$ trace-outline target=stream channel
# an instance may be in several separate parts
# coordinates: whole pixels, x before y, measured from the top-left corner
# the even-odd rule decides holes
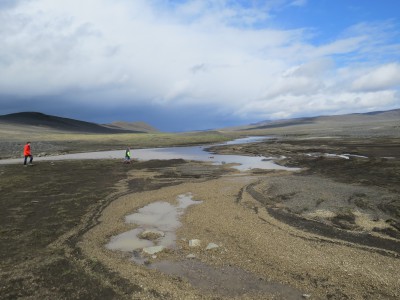
[[[286,285],[276,282],[262,279],[253,274],[239,268],[234,267],[229,264],[220,268],[213,267],[196,258],[193,254],[179,261],[166,260],[150,262],[149,258],[157,259],[157,253],[167,249],[178,251],[176,244],[176,231],[181,226],[180,217],[185,213],[185,209],[193,205],[201,205],[201,199],[193,199],[191,192],[177,196],[175,205],[168,202],[158,201],[149,204],[124,217],[127,224],[135,224],[136,228],[112,237],[105,246],[109,250],[125,252],[131,254],[131,262],[171,275],[184,278],[194,286],[206,293],[216,294],[227,297],[234,297],[246,294],[263,295],[262,297],[276,297],[284,299],[302,299],[302,293],[298,290]],[[287,168],[273,163],[272,158],[243,156],[237,155],[223,155],[211,154],[205,150],[206,146],[196,147],[179,147],[136,150],[132,151],[133,156],[139,160],[162,159],[174,159],[179,158],[188,160],[209,161],[215,164],[234,163],[234,168],[243,171],[255,168],[288,170],[296,172],[297,168]],[[224,144],[240,144],[254,142],[259,142],[266,139],[265,137],[251,137],[232,141]],[[207,247],[203,246],[205,251],[222,251],[223,247],[211,242]],[[187,241],[189,245],[197,240]]]
[[[192,195],[189,191],[176,199],[176,205],[160,201],[152,203],[125,217],[125,222],[135,224],[136,228],[113,237],[105,246],[110,250],[126,252],[132,254],[131,259],[133,263],[171,275],[183,278],[205,293],[230,297],[252,294],[281,299],[302,299],[302,293],[298,290],[280,283],[262,279],[253,274],[241,269],[229,265],[229,261],[223,268],[216,268],[208,265],[193,257],[188,257],[180,261],[156,261],[150,264],[147,259],[149,256],[155,258],[157,253],[166,249],[176,250],[176,230],[182,225],[179,219],[184,213],[186,208],[192,205],[201,205],[201,199],[192,200]],[[265,169],[295,171],[299,168],[290,168],[278,165],[273,161],[284,158],[274,157],[265,158],[261,156],[255,157],[240,155],[225,155],[213,154],[205,150],[211,145],[202,146],[138,149],[131,150],[131,157],[137,161],[159,159],[163,160],[174,159],[180,159],[209,162],[216,165],[229,164],[241,171],[246,171],[254,168]],[[34,157],[34,163],[41,161],[81,160],[92,159],[124,159],[125,150],[113,150],[38,157]],[[268,137],[257,136],[238,139],[218,145],[253,143],[268,140]],[[0,160],[0,164],[12,164],[23,163],[23,158],[18,159],[6,159]],[[219,245],[213,245],[218,251]],[[35,154],[33,144],[33,156]]]
[[[193,195],[189,192],[179,195],[176,200],[176,205],[161,201],[156,201],[138,209],[135,213],[125,216],[125,223],[136,224],[136,228],[112,237],[105,246],[109,250],[125,252],[131,254],[131,259],[133,263],[174,276],[184,278],[194,286],[206,293],[216,294],[228,297],[234,297],[244,295],[261,295],[268,298],[279,299],[302,299],[302,294],[299,290],[277,282],[262,279],[255,275],[242,269],[227,264],[219,268],[211,266],[203,262],[191,253],[185,259],[177,260],[163,260],[150,262],[149,258],[157,259],[157,253],[167,250],[180,251],[176,245],[176,230],[182,225],[179,219],[184,213],[186,208],[192,205],[201,205],[201,200],[193,199]],[[203,247],[205,251],[224,251],[223,247],[211,242],[207,247],[198,240],[186,241],[190,244],[195,241],[199,243],[193,243],[193,247]]]
[[[213,146],[235,144],[241,144],[259,142],[268,139],[268,137],[260,136],[237,139],[221,144],[214,145],[182,147],[157,148],[139,149],[131,150],[131,157],[140,161],[144,161],[156,159],[166,160],[173,159],[180,159],[210,162],[217,165],[222,164],[235,164],[234,168],[242,171],[246,171],[254,168],[265,169],[270,169],[294,171],[300,170],[297,168],[290,168],[273,163],[273,160],[279,160],[279,158],[256,156],[258,157],[239,155],[226,155],[212,154],[206,150],[208,147]],[[34,151],[34,145],[33,147],[34,163],[40,161],[78,160],[95,159],[123,159],[125,154],[125,150],[121,150],[101,151],[67,154],[50,156],[36,157]],[[23,162],[23,158],[19,159],[4,159],[0,160],[0,164],[15,164]]]

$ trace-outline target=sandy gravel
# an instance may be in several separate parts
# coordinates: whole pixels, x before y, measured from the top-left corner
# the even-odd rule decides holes
[[[272,218],[264,207],[246,192],[245,187],[262,179],[266,181],[286,176],[286,172],[274,172],[265,175],[237,174],[225,175],[218,179],[206,180],[195,180],[180,184],[151,191],[128,194],[111,203],[104,211],[99,224],[89,231],[79,245],[85,255],[98,261],[139,287],[142,293],[131,295],[133,299],[286,299],[285,293],[292,289],[298,292],[297,298],[308,297],[312,299],[395,299],[400,297],[400,259],[393,254],[380,254],[366,247],[352,244],[347,242],[326,238],[296,229]],[[196,287],[183,278],[168,275],[130,261],[131,254],[107,250],[105,246],[113,235],[132,229],[136,225],[123,223],[125,216],[150,203],[157,201],[175,202],[177,195],[192,192],[194,199],[203,200],[201,204],[189,207],[181,220],[184,225],[177,231],[177,248],[164,251],[155,258],[148,258],[150,264],[162,261],[186,261],[187,254],[194,254],[197,261],[220,270],[234,268],[252,276],[263,282],[272,282],[279,283],[280,291],[251,290],[251,292],[244,291],[233,296],[225,293],[223,286],[216,290]],[[131,171],[131,178],[153,178],[158,172]],[[187,241],[191,239],[201,239],[201,246],[197,248],[190,248]],[[215,243],[221,247],[211,250],[204,250],[208,243]],[[213,276],[205,272],[204,276]],[[229,289],[228,282],[225,289]]]

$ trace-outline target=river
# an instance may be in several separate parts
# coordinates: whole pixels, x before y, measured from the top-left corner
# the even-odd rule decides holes
[[[270,169],[294,171],[299,170],[296,168],[290,168],[279,165],[273,162],[279,158],[256,156],[258,157],[239,155],[226,155],[212,154],[204,149],[211,145],[205,146],[176,147],[160,148],[152,148],[131,150],[131,157],[140,161],[144,161],[158,159],[164,160],[173,159],[179,159],[201,161],[210,162],[217,165],[224,164],[236,164],[232,167],[241,171],[245,171],[256,168],[263,169]],[[99,159],[124,159],[125,149],[120,150],[100,151],[49,156],[39,157],[34,157],[34,162],[45,161],[74,160]],[[256,137],[250,137],[233,140],[219,145],[234,144],[240,144],[260,142],[269,138],[260,135]],[[0,164],[13,164],[22,163],[24,159],[8,159],[0,160]]]

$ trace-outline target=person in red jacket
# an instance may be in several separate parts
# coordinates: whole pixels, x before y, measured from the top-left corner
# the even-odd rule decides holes
[[[30,157],[30,161],[29,164],[32,165],[33,157],[31,153],[31,148],[30,144],[32,144],[28,141],[24,147],[24,165],[27,165],[27,158]]]

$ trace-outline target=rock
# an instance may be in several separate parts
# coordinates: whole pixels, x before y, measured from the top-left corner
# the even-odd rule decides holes
[[[209,243],[207,247],[206,246],[206,250],[210,250],[213,249],[218,248],[220,247],[216,244],[214,243]]]
[[[148,260],[146,260],[142,263],[146,266],[148,266],[152,263]]]
[[[194,240],[189,240],[189,247],[197,247],[201,245],[201,241],[197,239],[192,239]]]
[[[144,231],[138,235],[139,238],[149,240],[155,240],[161,237],[164,237],[165,235],[165,233],[161,231],[155,230],[146,230]]]
[[[193,254],[190,254],[185,257],[191,259],[196,258],[197,257]]]
[[[312,296],[309,294],[303,294],[302,297],[306,299],[310,298]]]
[[[148,254],[151,255],[158,253],[164,250],[166,248],[163,246],[155,246],[151,247],[143,248],[143,252]]]

